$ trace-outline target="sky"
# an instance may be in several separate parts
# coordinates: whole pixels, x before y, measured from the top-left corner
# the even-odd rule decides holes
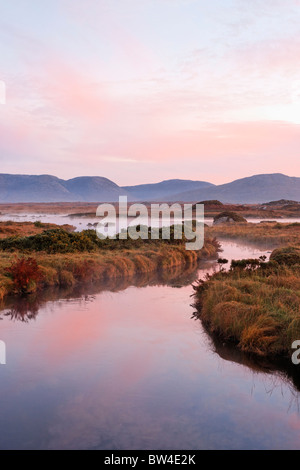
[[[120,185],[156,182],[166,179],[177,178],[209,181],[218,185],[242,177],[263,173],[284,173],[291,176],[299,176],[300,128],[300,0],[26,0],[0,0],[0,91],[6,88],[6,104],[0,104],[0,173],[52,174],[65,179],[85,175],[105,176]]]

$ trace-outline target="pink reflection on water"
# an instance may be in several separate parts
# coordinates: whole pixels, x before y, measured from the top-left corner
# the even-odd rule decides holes
[[[296,391],[280,379],[274,384],[272,375],[255,373],[236,359],[224,360],[214,352],[200,322],[192,321],[191,286],[176,288],[168,286],[150,286],[142,288],[130,287],[120,292],[103,292],[92,297],[51,302],[41,308],[35,320],[28,323],[13,322],[6,318],[1,323],[1,339],[5,340],[8,350],[8,369],[0,369],[0,390],[1,396],[0,421],[8,426],[8,432],[0,438],[0,449],[5,439],[14,438],[5,446],[22,445],[37,448],[97,448],[114,449],[155,448],[170,449],[272,447],[299,447],[300,429],[297,403],[290,403]],[[251,257],[261,254],[260,250],[225,242],[223,257]],[[272,397],[267,393],[272,388]],[[38,432],[41,427],[43,435]]]

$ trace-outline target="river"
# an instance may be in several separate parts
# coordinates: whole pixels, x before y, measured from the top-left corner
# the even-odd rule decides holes
[[[206,334],[200,321],[193,319],[191,280],[217,268],[216,263],[211,262],[203,265],[195,274],[169,281],[155,280],[104,287],[88,286],[71,293],[56,292],[28,307],[28,300],[10,301],[0,313],[0,339],[6,343],[6,365],[0,365],[0,449],[177,449],[277,449],[300,448],[300,420],[298,396],[297,374],[288,372],[285,367],[254,362],[234,349],[218,343]],[[247,245],[223,241],[223,256],[228,259],[259,256],[265,252]]]

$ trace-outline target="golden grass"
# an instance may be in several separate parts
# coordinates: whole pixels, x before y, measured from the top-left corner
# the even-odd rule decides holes
[[[296,244],[300,243],[300,224],[294,223],[260,223],[249,223],[245,224],[221,225],[206,227],[205,230],[206,236],[211,237],[219,237],[250,242],[260,243],[272,248],[272,247],[290,244]]]
[[[242,351],[266,357],[277,355],[290,355],[292,341],[300,339],[300,224],[294,223],[283,224],[275,223],[243,224],[214,226],[206,228],[206,236],[214,236],[264,245],[266,249],[280,247],[273,251],[270,262],[256,269],[244,269],[237,267],[227,272],[222,271],[214,275],[204,282],[200,281],[195,288],[196,307],[199,316],[210,331],[220,336],[223,340],[235,342]]]
[[[199,316],[210,331],[219,335],[226,341],[234,341],[242,351],[263,356],[286,355],[291,354],[291,345],[294,340],[300,339],[300,265],[287,266],[272,262],[267,267],[250,270],[233,269],[228,272],[219,272],[206,281],[198,283],[195,287],[195,304]]]
[[[215,240],[207,239],[204,248],[198,252],[187,251],[183,245],[172,245],[160,244],[156,246],[152,244],[130,249],[101,250],[89,253],[62,253],[48,254],[44,252],[38,252],[30,253],[30,257],[35,259],[41,272],[41,279],[39,287],[60,286],[72,286],[79,282],[102,281],[109,279],[131,278],[138,275],[156,271],[167,271],[174,267],[181,266],[187,269],[196,267],[200,260],[213,257],[217,258],[218,246]],[[18,259],[23,256],[21,252],[17,253],[1,252],[0,267],[0,299],[9,294],[14,292],[14,284],[6,270]]]
[[[61,228],[67,231],[73,231],[76,229],[71,225],[66,224],[61,226],[55,224],[47,223],[40,223],[39,221],[35,222],[17,222],[8,221],[4,222],[0,222],[0,238],[5,238],[15,236],[28,236],[35,235],[41,233],[45,230]]]

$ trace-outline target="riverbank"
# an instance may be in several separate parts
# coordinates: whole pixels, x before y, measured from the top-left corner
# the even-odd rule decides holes
[[[256,260],[245,260],[233,261],[230,270],[227,272],[223,269],[209,277],[204,281],[200,281],[194,286],[195,294],[195,306],[197,310],[196,316],[202,320],[208,331],[219,336],[223,341],[235,343],[239,349],[245,352],[265,357],[287,356],[291,357],[292,351],[291,346],[294,341],[300,339],[300,247],[287,247],[274,250],[268,263],[264,259]]]
[[[18,236],[2,238],[0,242],[0,300],[10,294],[27,294],[46,287],[55,286],[63,287],[71,286],[84,282],[133,277],[141,273],[159,271],[163,272],[180,265],[185,268],[196,267],[200,260],[213,258],[217,258],[220,247],[216,239],[207,238],[203,248],[198,251],[185,250],[185,240],[147,240],[108,240],[99,240],[94,230],[88,230],[78,233],[74,233],[58,228],[51,230],[46,230],[35,235],[23,237]]]

